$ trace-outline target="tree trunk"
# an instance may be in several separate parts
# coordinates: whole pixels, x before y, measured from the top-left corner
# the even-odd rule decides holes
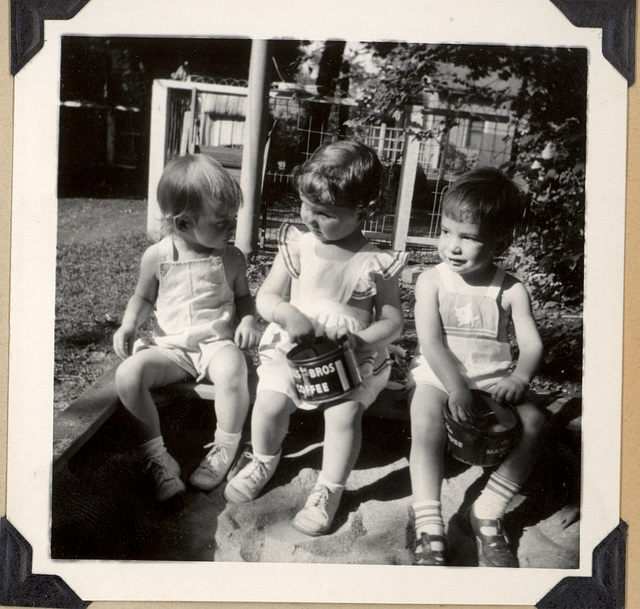
[[[338,78],[340,77],[345,46],[345,41],[326,41],[318,67],[318,75],[316,81],[318,92],[322,97],[333,97],[336,91]],[[308,133],[306,151],[307,155],[312,153],[323,143],[324,137],[328,130],[331,108],[331,104],[310,101],[309,104],[305,128]]]

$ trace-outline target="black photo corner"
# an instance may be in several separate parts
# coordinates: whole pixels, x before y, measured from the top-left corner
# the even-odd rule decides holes
[[[78,608],[87,607],[92,601],[80,599],[59,576],[32,573],[32,548],[28,540],[21,535],[5,517],[0,520],[0,605],[7,606]],[[627,523],[621,522],[593,551],[593,572],[591,577],[568,577],[559,582],[537,605],[540,609],[623,609],[625,602],[625,571]],[[631,86],[635,75],[635,0],[550,0],[575,27],[602,28],[602,50],[605,57]],[[46,20],[65,20],[73,18],[90,0],[11,0],[11,73],[15,75],[44,47]]]

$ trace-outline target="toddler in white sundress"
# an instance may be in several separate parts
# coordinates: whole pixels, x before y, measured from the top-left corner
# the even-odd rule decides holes
[[[338,401],[322,406],[325,428],[322,469],[304,508],[294,517],[293,526],[308,535],[321,535],[330,530],[348,477],[358,457],[361,445],[361,416],[387,383],[391,366],[386,346],[401,335],[403,320],[397,277],[405,262],[406,253],[384,252],[368,242],[361,230],[362,211],[379,196],[382,174],[381,162],[370,148],[356,142],[338,142],[321,147],[296,171],[294,183],[301,200],[301,218],[309,230],[303,234],[291,225],[283,225],[279,232],[279,251],[272,267],[257,295],[258,312],[270,323],[260,343],[259,383],[251,421],[253,455],[249,455],[250,461],[226,486],[224,494],[228,501],[238,503],[250,501],[257,497],[274,474],[281,455],[281,446],[288,429],[290,416],[298,408],[307,409],[319,407],[298,398],[286,357],[287,352],[297,344],[303,344],[319,336],[348,340],[354,350],[363,381],[361,385]]]
[[[532,312],[529,295],[521,282],[494,264],[494,256],[508,246],[514,228],[522,214],[521,195],[514,183],[496,168],[479,168],[464,174],[445,192],[438,250],[442,263],[421,273],[416,284],[415,318],[420,348],[410,367],[409,385],[413,387],[411,401],[411,447],[410,464],[416,537],[413,563],[418,565],[445,566],[447,558],[441,502],[446,432],[443,411],[447,406],[455,420],[467,423],[474,421],[474,405],[471,390],[485,390],[499,403],[508,402],[516,406],[524,431],[521,440],[491,475],[481,494],[473,504],[468,516],[476,542],[479,562],[482,566],[517,567],[518,563],[504,531],[503,516],[510,501],[519,490],[535,462],[546,425],[546,417],[530,399],[527,389],[541,362],[543,347]],[[508,330],[513,321],[519,352],[517,363],[512,361]]]
[[[242,351],[256,346],[260,336],[255,323],[255,308],[246,277],[246,261],[241,251],[227,243],[233,233],[237,211],[242,201],[241,192],[236,182],[220,164],[206,155],[186,155],[169,161],[160,179],[157,192],[166,236],[143,253],[137,287],[126,308],[121,325],[113,339],[114,351],[124,359],[116,371],[116,385],[121,402],[130,414],[140,436],[145,470],[150,471],[157,501],[165,502],[183,492],[185,488],[179,465],[165,448],[157,410],[151,394],[151,389],[190,378],[210,380],[216,387],[215,411],[216,425],[213,442],[205,447],[211,449],[188,480],[193,486],[206,491],[212,490],[224,479],[236,455],[249,407],[249,397],[246,361]],[[137,329],[153,313],[155,318],[152,338],[135,340]]]

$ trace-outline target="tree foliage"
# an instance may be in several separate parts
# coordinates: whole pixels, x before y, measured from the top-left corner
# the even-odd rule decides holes
[[[374,44],[368,45],[380,67],[379,77],[363,87],[365,100],[381,115],[389,115],[421,100],[429,92],[436,92],[453,106],[461,107],[480,100],[495,107],[508,107],[515,129],[511,160],[503,169],[511,176],[522,175],[529,202],[524,232],[517,238],[506,259],[524,278],[536,298],[571,303],[581,301],[583,293],[586,127],[587,81],[587,53],[585,49],[462,45]]]

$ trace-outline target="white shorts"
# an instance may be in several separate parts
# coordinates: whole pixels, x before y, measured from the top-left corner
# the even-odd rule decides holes
[[[425,359],[424,355],[421,354],[414,358],[410,365],[407,377],[407,388],[411,389],[418,384],[428,384],[448,393],[444,386],[433,371]],[[490,392],[494,385],[501,380],[509,375],[508,370],[500,369],[502,370],[492,370],[475,377],[471,377],[460,370],[460,372],[467,382],[469,389],[476,389]]]
[[[232,339],[224,339],[207,342],[203,342],[198,345],[198,349],[191,349],[175,347],[158,346],[152,339],[144,338],[140,338],[134,343],[133,353],[149,348],[157,350],[175,363],[198,381],[205,379],[212,382],[207,373],[208,368],[212,359],[216,356],[219,351],[228,346],[233,346],[239,349]]]

